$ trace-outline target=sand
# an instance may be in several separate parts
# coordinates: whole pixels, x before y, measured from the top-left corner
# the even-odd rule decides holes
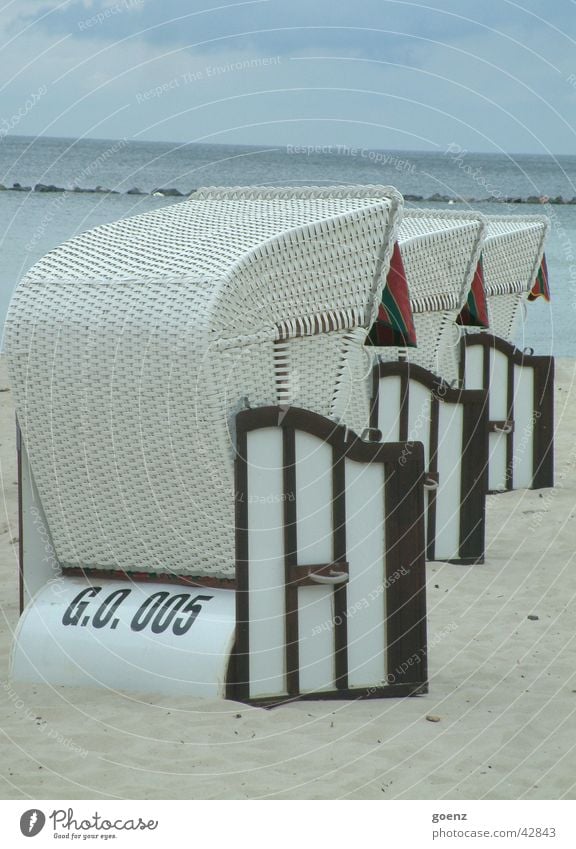
[[[105,799],[335,799],[576,799],[574,760],[576,717],[576,446],[573,435],[576,418],[575,360],[557,362],[556,419],[556,486],[554,490],[520,491],[489,497],[486,565],[470,567],[428,563],[430,695],[415,698],[362,702],[298,702],[269,711],[224,701],[138,696],[116,692],[17,685],[7,682],[10,646],[17,619],[17,497],[13,410],[10,391],[0,391],[0,464],[4,497],[0,528],[0,742],[1,799]],[[0,364],[0,390],[8,386],[4,362]],[[427,721],[427,714],[441,718],[436,722]]]

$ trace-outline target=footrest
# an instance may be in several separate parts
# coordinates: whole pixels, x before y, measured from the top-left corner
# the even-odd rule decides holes
[[[554,486],[553,421],[554,359],[548,356],[536,356],[519,350],[504,340],[489,333],[474,333],[464,335],[461,344],[461,376],[467,390],[488,389],[489,403],[489,491],[494,492],[524,488],[535,489]]]
[[[380,429],[384,441],[406,440],[406,453],[417,439],[423,443],[427,471],[423,476],[426,518],[426,559],[466,563],[483,562],[485,545],[485,497],[487,486],[488,433],[487,392],[455,389],[424,368],[407,362],[379,362],[374,369],[371,427]]]
[[[12,657],[11,676],[17,681],[159,693],[216,698],[225,696],[227,671],[235,634],[235,592],[231,590],[183,587],[172,584],[140,583],[112,580],[90,581],[80,578],[63,578],[48,583],[27,606],[17,626]]]
[[[423,498],[423,451],[418,443],[404,459],[405,444],[382,445],[363,440],[342,426],[308,411],[273,407],[242,411],[237,417],[237,603],[238,637],[231,694],[243,701],[269,705],[297,698],[358,698],[407,695],[427,690]]]

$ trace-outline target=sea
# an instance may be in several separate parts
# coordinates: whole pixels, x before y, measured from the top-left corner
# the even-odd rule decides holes
[[[546,249],[552,298],[549,304],[541,298],[527,306],[516,344],[542,354],[576,358],[576,156],[477,154],[452,145],[440,152],[393,151],[334,145],[241,146],[110,140],[39,138],[4,135],[0,140],[0,328],[3,324],[11,296],[18,281],[41,256],[65,240],[92,227],[177,202],[182,199],[161,193],[171,188],[185,195],[202,186],[231,185],[303,185],[368,184],[393,185],[407,197],[406,206],[420,208],[477,210],[489,214],[517,215],[546,214],[552,223]],[[52,186],[65,191],[37,191],[37,186]]]

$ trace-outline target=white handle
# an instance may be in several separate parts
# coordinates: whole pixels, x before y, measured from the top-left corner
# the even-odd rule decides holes
[[[309,576],[310,580],[320,584],[332,584],[332,585],[344,583],[349,579],[349,575],[347,573],[337,572],[331,572],[330,575],[322,575],[315,573],[310,573]]]
[[[507,434],[511,433],[513,429],[511,424],[505,424],[501,426],[497,425],[494,425],[494,431],[500,433]]]
[[[439,483],[439,482],[431,480],[432,479],[425,479],[423,485],[425,490],[434,490],[438,489]]]

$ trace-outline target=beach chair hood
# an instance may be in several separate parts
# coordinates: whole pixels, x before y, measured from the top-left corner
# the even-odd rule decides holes
[[[314,361],[310,354],[335,338],[343,357],[342,335],[366,330],[374,316],[401,215],[402,199],[393,189],[384,198],[326,200],[310,191],[307,196],[282,199],[218,197],[200,192],[185,202],[93,229],[60,246],[37,263],[17,287],[7,318],[5,344],[19,423],[46,524],[60,566],[135,572],[231,577],[234,566],[234,415],[245,405],[276,404],[289,394],[278,346],[284,340],[308,340],[301,378],[319,413],[330,416],[342,368],[341,358],[326,355]]]

